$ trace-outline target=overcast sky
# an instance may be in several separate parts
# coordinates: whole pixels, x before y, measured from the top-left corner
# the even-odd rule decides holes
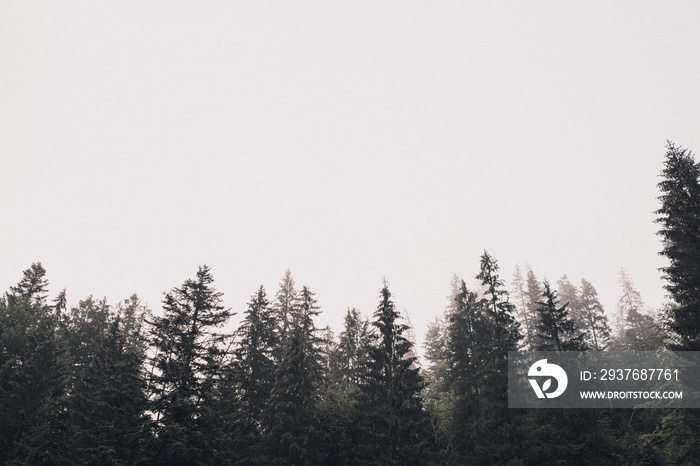
[[[471,286],[484,248],[498,260],[509,288],[515,263],[529,264],[540,278],[590,280],[610,312],[618,299],[618,272],[624,266],[649,306],[658,307],[664,300],[658,227],[653,223],[666,139],[698,153],[700,144],[700,3],[695,1],[653,2],[550,2],[520,1],[444,2],[134,1],[104,2],[2,1],[0,13],[0,288],[7,290],[33,262],[41,261],[48,271],[52,296],[66,286],[70,305],[90,294],[115,302],[136,292],[152,308],[159,308],[162,294],[195,275],[198,264],[209,264],[226,304],[240,315],[260,283],[273,295],[287,267],[298,283],[315,291],[324,312],[317,323],[341,330],[342,314],[353,305],[369,316],[376,306],[383,275],[388,278],[397,306],[409,311],[420,338],[427,322],[444,309],[452,275],[461,275]]]

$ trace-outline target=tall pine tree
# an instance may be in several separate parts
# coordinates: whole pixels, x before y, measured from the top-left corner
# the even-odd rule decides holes
[[[568,302],[559,307],[559,302],[557,296],[557,292],[551,289],[549,283],[545,280],[544,285],[543,299],[539,304],[539,319],[538,336],[539,342],[537,350],[544,351],[580,351],[586,349],[584,341],[585,334],[582,334],[577,328],[576,323],[570,316],[567,308]]]
[[[364,444],[364,458],[381,464],[414,464],[420,461],[425,443],[421,434],[426,426],[426,418],[422,408],[421,391],[423,387],[423,381],[416,363],[416,358],[408,355],[412,352],[412,343],[405,337],[409,327],[399,321],[400,315],[396,309],[386,282],[380,291],[380,302],[374,314],[373,324],[377,333],[377,342],[371,353],[370,370],[365,387],[366,396],[363,408],[367,414],[367,428]]]
[[[317,453],[314,442],[317,431],[317,412],[318,390],[322,378],[320,338],[313,319],[321,312],[313,293],[305,285],[300,292],[296,304],[291,308],[286,337],[282,342],[283,349],[277,369],[267,408],[271,428],[267,434],[270,450],[270,462],[284,464],[315,464]]]
[[[611,332],[605,311],[598,298],[597,291],[591,283],[582,278],[580,291],[578,299],[580,308],[580,321],[578,322],[586,336],[585,341],[588,347],[594,350],[599,351],[607,348],[610,342],[610,336]]]
[[[228,336],[217,331],[232,314],[223,306],[220,292],[212,287],[213,279],[209,266],[200,266],[195,279],[187,279],[183,285],[166,294],[163,301],[163,317],[153,316],[151,328],[151,340],[156,352],[152,362],[155,369],[151,386],[157,445],[153,452],[157,455],[155,461],[164,464],[205,464],[210,461],[208,439],[200,421],[202,404],[209,395],[207,391],[212,384],[212,379],[220,375],[219,366],[221,349]]]
[[[670,262],[667,267],[662,268],[667,283],[665,287],[676,304],[670,310],[670,326],[679,339],[672,347],[677,350],[700,351],[700,167],[694,158],[692,153],[669,142],[667,146],[665,165],[661,173],[663,180],[659,183],[661,208],[656,211],[658,217],[656,222],[662,226],[658,233],[662,238],[663,249],[660,254],[666,257]]]

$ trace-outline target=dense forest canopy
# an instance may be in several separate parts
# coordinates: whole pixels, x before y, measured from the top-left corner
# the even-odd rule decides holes
[[[508,290],[496,259],[485,250],[468,281],[455,276],[445,311],[430,324],[424,343],[425,362],[420,362],[409,322],[399,311],[386,278],[379,288],[376,307],[369,315],[350,307],[339,330],[315,326],[321,308],[310,286],[299,286],[288,269],[272,294],[262,286],[252,291],[236,330],[226,326],[233,313],[216,287],[212,270],[205,265],[164,295],[161,310],[148,309],[136,295],[114,304],[91,296],[69,305],[66,289],[50,297],[48,275],[41,262],[33,263],[0,300],[0,464],[227,464],[348,465],[381,464],[700,464],[700,417],[694,410],[520,410],[507,408],[507,355],[513,350],[589,351],[624,350],[700,350],[700,167],[690,151],[668,144],[659,186],[661,206],[657,212],[662,253],[670,262],[663,270],[671,303],[653,313],[647,308],[627,271],[619,274],[619,300],[615,309],[606,312],[591,281],[572,282],[564,275],[554,283],[538,277],[533,269],[516,267]],[[471,277],[479,284],[470,290]]]

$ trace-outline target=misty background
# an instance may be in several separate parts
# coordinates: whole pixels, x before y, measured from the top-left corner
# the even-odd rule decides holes
[[[3,2],[0,6],[0,217],[0,282],[12,285],[32,262],[42,261],[54,295],[65,286],[71,304],[91,294],[115,302],[136,293],[156,311],[164,293],[194,274],[199,264],[209,264],[225,303],[240,315],[260,283],[272,291],[288,267],[297,282],[313,288],[323,311],[317,323],[339,329],[346,309],[352,306],[371,316],[384,275],[388,278],[398,308],[408,310],[420,342],[428,321],[443,311],[454,273],[471,283],[484,248],[497,259],[509,289],[515,264],[530,265],[538,277],[555,282],[564,273],[576,284],[582,277],[593,283],[609,313],[619,299],[618,272],[624,266],[648,307],[659,308],[664,298],[656,219],[659,174],[667,139],[689,149],[700,148],[700,66],[698,56],[700,6],[693,2],[484,3],[356,2],[341,4],[318,2],[134,2],[104,3]]]

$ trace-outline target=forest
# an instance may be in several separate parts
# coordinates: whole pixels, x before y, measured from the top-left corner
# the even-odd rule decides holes
[[[620,297],[615,311],[607,315],[591,282],[572,283],[565,275],[555,283],[539,280],[532,268],[516,268],[508,289],[496,259],[485,251],[474,268],[477,287],[456,276],[444,313],[430,324],[420,361],[410,326],[398,310],[386,279],[378,288],[377,304],[370,317],[353,308],[346,310],[343,329],[318,328],[314,321],[321,311],[312,289],[298,285],[288,269],[274,291],[254,289],[236,330],[226,326],[233,313],[215,286],[213,272],[206,265],[164,294],[161,310],[148,309],[136,295],[114,304],[90,296],[69,306],[65,291],[49,297],[47,272],[40,262],[33,263],[0,298],[0,465],[108,465],[349,465],[578,464],[677,465],[700,464],[700,412],[690,409],[509,409],[507,401],[508,350],[575,351],[640,350],[700,351],[700,166],[691,152],[668,142],[658,187],[660,207],[656,212],[661,251],[668,264],[662,271],[670,302],[661,309],[647,310],[629,274],[620,272]]]

